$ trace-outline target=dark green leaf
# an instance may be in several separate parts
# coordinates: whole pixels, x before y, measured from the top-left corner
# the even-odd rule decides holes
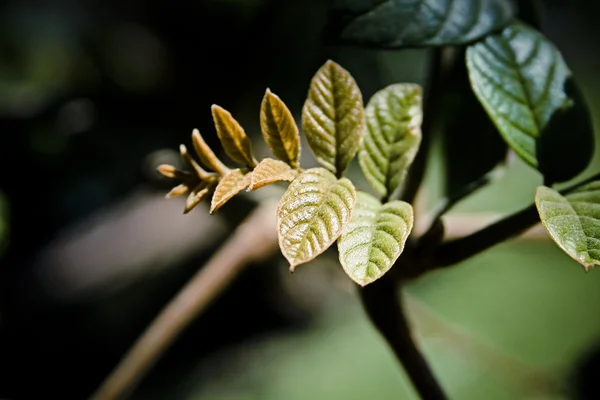
[[[467,62],[472,88],[508,144],[522,159],[540,171],[548,182],[557,182],[571,179],[583,170],[589,164],[593,151],[593,136],[590,119],[586,106],[572,79],[571,73],[561,55],[554,45],[538,32],[521,24],[512,24],[500,34],[487,37],[484,41],[470,47],[467,52]]]
[[[314,168],[305,171],[293,181],[280,201],[277,212],[277,224],[279,243],[282,252],[290,264],[291,272],[298,265],[308,262],[322,253],[335,242],[350,219],[356,200],[355,186],[346,178],[338,179],[330,172],[323,168]]]
[[[329,60],[319,69],[312,79],[308,95],[303,107],[302,118],[303,130],[309,145],[319,163],[340,178],[348,164],[356,154],[363,137],[365,122],[362,95],[353,77],[344,69],[333,61]]]
[[[412,229],[414,220],[412,206],[405,202],[397,200],[382,205],[380,201],[371,195],[363,192],[358,192],[356,204],[350,221],[343,231],[338,241],[339,260],[348,276],[361,286],[365,286],[384,275],[393,265],[402,252],[406,241]]]
[[[442,46],[469,43],[505,26],[514,16],[515,8],[511,0],[334,0],[329,13],[328,22],[324,32],[324,41],[329,44],[346,44],[382,48],[396,48],[422,46]]]
[[[366,108],[367,131],[359,153],[359,163],[366,177],[380,195],[389,196],[402,184],[407,172],[415,157],[421,141],[422,101],[422,95],[421,86],[414,84],[395,84],[389,86],[373,95]]]
[[[596,181],[582,187],[565,196],[550,188],[542,186],[537,189],[536,196],[536,205],[543,224],[551,237],[561,249],[583,266],[586,271],[597,265],[600,265],[600,181]]]

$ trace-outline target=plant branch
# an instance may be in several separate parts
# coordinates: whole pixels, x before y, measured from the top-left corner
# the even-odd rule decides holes
[[[405,370],[421,398],[427,400],[444,400],[446,397],[424,358],[418,350],[412,337],[409,325],[400,300],[396,294],[396,286],[388,274],[375,282],[361,289],[361,298],[365,309],[370,319],[387,341]]]
[[[463,261],[500,243],[524,232],[539,223],[539,216],[535,203],[521,210],[483,228],[465,237],[449,241],[441,244],[430,257],[425,264],[428,269],[433,268],[450,266]],[[564,195],[590,182],[600,179],[600,172],[582,181],[561,190],[560,193]]]
[[[131,392],[140,380],[178,336],[228,285],[242,269],[250,263],[262,260],[275,253],[277,249],[277,241],[274,217],[275,213],[275,205],[269,202],[261,205],[240,225],[229,239],[204,267],[199,270],[174,298],[160,313],[91,398],[95,400],[111,400],[123,398]]]

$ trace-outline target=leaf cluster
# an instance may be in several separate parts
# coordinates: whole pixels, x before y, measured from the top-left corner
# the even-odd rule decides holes
[[[577,177],[588,165],[593,155],[593,134],[589,112],[570,71],[559,50],[543,34],[518,19],[517,9],[511,0],[380,0],[335,0],[332,5],[324,35],[327,43],[390,49],[413,47],[454,47],[461,58],[452,60],[446,82],[434,93],[441,98],[429,100],[439,106],[427,108],[427,121],[439,117],[450,172],[458,171],[465,176],[448,178],[448,199],[419,243],[421,255],[443,242],[442,216],[453,204],[489,181],[505,160],[508,148],[541,174],[545,185],[538,188],[535,203],[544,226],[558,245],[587,269],[600,263],[600,190],[597,182],[575,185],[571,193],[555,191],[551,186]],[[403,250],[414,225],[413,207],[400,199],[407,184],[407,176],[423,142],[423,94],[420,85],[407,83],[393,84],[377,92],[364,107],[362,93],[350,73],[330,59],[313,75],[302,111],[301,128],[309,146],[320,166],[306,169],[300,167],[300,130],[284,101],[267,89],[260,108],[261,134],[276,158],[255,159],[249,137],[230,113],[218,106],[212,106],[215,129],[227,157],[241,166],[229,169],[208,146],[196,129],[191,136],[199,163],[181,145],[181,155],[190,171],[181,171],[163,164],[158,171],[181,182],[166,197],[187,194],[186,213],[212,192],[211,214],[238,193],[281,181],[291,181],[276,210],[279,245],[292,270],[318,256],[337,242],[340,263],[352,280],[364,286],[380,278],[393,266]],[[354,156],[377,196],[357,190],[344,173]],[[464,125],[473,123],[476,136],[464,134]],[[484,229],[482,235],[501,230]]]
[[[226,166],[207,145],[197,129],[193,131],[192,140],[199,162],[194,161],[182,144],[181,155],[190,171],[180,171],[169,165],[161,165],[158,169],[163,175],[183,181],[166,196],[171,197],[189,193],[184,212],[188,212],[205,197],[212,193],[210,213],[215,212],[234,196],[245,189],[254,190],[279,181],[291,181],[290,185],[280,201],[277,212],[277,225],[280,249],[290,264],[291,271],[321,254],[337,241],[341,265],[351,278],[362,286],[377,279],[390,269],[401,253],[413,225],[413,210],[409,203],[398,200],[388,200],[401,189],[408,169],[416,155],[421,140],[422,98],[421,88],[414,84],[394,84],[378,92],[365,108],[360,89],[351,74],[333,61],[327,61],[312,78],[302,113],[302,130],[313,153],[321,166],[305,169],[300,168],[300,132],[288,108],[280,98],[267,89],[260,109],[260,123],[262,136],[276,158],[267,158],[258,162],[252,153],[251,142],[244,130],[229,112],[216,105],[212,107],[215,128],[226,155],[243,167],[232,169]],[[350,162],[357,154],[362,168],[375,191],[383,197],[383,202],[369,194],[358,191],[344,174]]]

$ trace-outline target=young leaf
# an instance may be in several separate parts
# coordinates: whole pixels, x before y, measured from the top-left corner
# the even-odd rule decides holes
[[[469,43],[505,26],[514,17],[515,9],[512,0],[383,0],[379,1],[367,0],[335,0],[331,8],[323,37],[326,43],[356,45],[377,48],[395,48],[425,46],[445,46]]]
[[[314,168],[305,171],[291,183],[279,203],[277,213],[277,224],[279,244],[282,252],[288,261],[292,272],[296,266],[310,261],[326,250],[339,236],[350,219],[355,204],[356,196],[355,189],[352,183],[346,178],[337,179],[332,173],[323,168]]]
[[[376,191],[383,196],[387,196],[393,193],[401,184],[418,151],[421,139],[422,105],[422,92],[420,86],[415,84],[395,84],[387,87],[373,95],[366,108],[367,131],[359,152],[359,163],[365,175]]]
[[[186,205],[184,210],[184,214],[188,213],[199,204],[210,191],[211,187],[206,181],[202,181],[190,192],[186,200]]]
[[[504,29],[501,34],[489,36],[483,41],[470,47],[467,52],[467,62],[471,84],[478,98],[510,147],[525,161],[540,171],[548,182],[557,182],[571,179],[583,170],[589,164],[593,151],[593,136],[590,118],[583,100],[573,82],[570,71],[557,48],[540,33],[522,24],[513,24]]]
[[[371,195],[363,192],[358,192],[356,205],[350,221],[346,226],[338,240],[339,258],[344,270],[350,278],[360,285],[364,286],[380,278],[390,269],[402,252],[406,241],[412,229],[414,220],[412,206],[405,202],[397,200],[382,205],[380,201]]]
[[[256,166],[257,162],[252,153],[251,141],[241,126],[232,116],[228,111],[215,104],[211,107],[213,118],[217,133],[226,153],[233,161],[241,164],[245,164],[252,168]]]
[[[587,271],[593,267],[600,264],[600,181],[595,181],[580,188],[565,196],[546,186],[538,187],[536,194],[536,205],[543,224],[550,236],[562,250],[582,265]]]
[[[308,95],[303,107],[302,116],[302,127],[308,143],[319,163],[340,178],[348,164],[356,154],[364,132],[364,112],[362,95],[353,77],[344,69],[333,61],[329,60],[319,69],[312,79]]]
[[[198,129],[194,129],[192,135],[192,140],[194,148],[200,160],[204,166],[208,168],[222,176],[226,174],[230,170],[217,157],[212,150],[204,140],[200,133]]]
[[[260,162],[250,175],[250,185],[248,190],[252,191],[278,181],[293,181],[299,172],[282,161],[268,158]]]
[[[297,125],[291,113],[283,101],[276,95],[267,89],[261,105],[260,120],[262,135],[276,157],[288,164],[293,168],[298,168],[298,163],[300,152],[300,139]]]
[[[217,186],[214,194],[212,198],[210,212],[211,214],[215,212],[229,200],[249,185],[249,175],[246,170],[234,169],[228,172],[220,181]]]
[[[187,193],[188,193],[189,189],[188,185],[182,183],[178,185],[171,189],[171,191],[164,197],[168,199],[183,195]]]

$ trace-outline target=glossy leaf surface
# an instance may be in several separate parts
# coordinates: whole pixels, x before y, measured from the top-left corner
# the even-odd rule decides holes
[[[395,84],[389,86],[373,95],[366,108],[367,131],[359,153],[359,163],[365,175],[376,191],[383,196],[387,196],[393,193],[402,184],[407,172],[417,153],[421,140],[422,106],[422,92],[419,85],[411,84]]]
[[[380,201],[371,195],[363,192],[358,192],[356,205],[351,220],[344,229],[338,241],[339,258],[344,270],[350,278],[360,285],[364,286],[380,278],[391,268],[402,252],[406,241],[412,229],[414,220],[412,206],[406,202],[395,200],[382,205]]]
[[[522,24],[512,24],[500,34],[489,36],[483,41],[470,47],[467,52],[467,62],[471,84],[475,93],[507,143],[523,160],[540,171],[549,182],[567,181],[582,171],[590,162],[593,151],[593,134],[589,114],[583,99],[573,81],[571,73],[557,48],[540,33]]]
[[[353,184],[346,178],[337,179],[332,173],[323,168],[313,168],[304,172],[293,181],[280,201],[277,212],[277,224],[279,244],[283,254],[289,262],[291,272],[298,265],[308,262],[322,253],[335,242],[350,219],[356,200],[356,193]]]
[[[319,163],[337,176],[340,177],[356,153],[363,137],[365,124],[362,95],[354,79],[350,73],[334,62],[329,60],[319,69],[312,79],[308,95],[303,107],[302,116],[302,127],[308,143],[316,158]]]

